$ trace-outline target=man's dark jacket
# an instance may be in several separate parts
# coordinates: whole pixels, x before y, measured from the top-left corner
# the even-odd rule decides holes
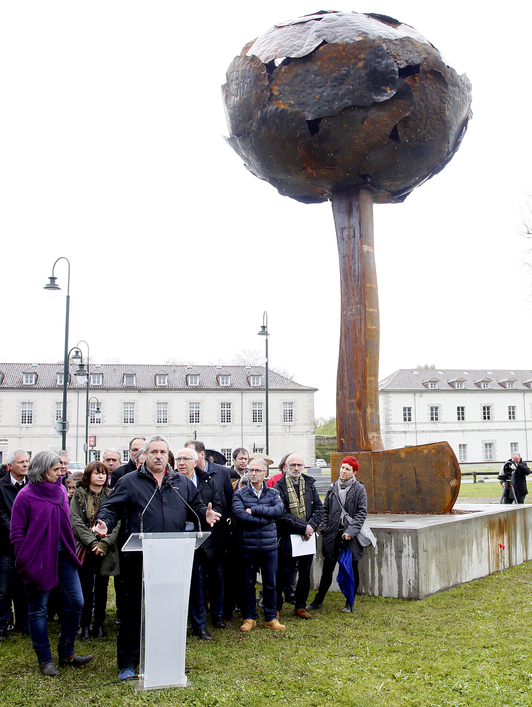
[[[126,474],[137,470],[137,467],[134,461],[131,458],[129,461],[111,472],[109,487],[114,488],[119,479],[123,477]]]
[[[10,540],[10,528],[12,509],[15,498],[20,489],[17,489],[11,482],[11,474],[8,473],[0,479],[0,555],[8,555],[13,556],[13,549]]]
[[[254,492],[250,484],[236,491],[233,497],[232,509],[236,524],[236,529],[239,546],[242,550],[256,552],[270,552],[277,551],[277,533],[275,521],[283,514],[284,508],[278,493],[276,489],[270,489],[264,482],[260,500]],[[251,514],[245,512],[249,507]]]
[[[231,509],[233,492],[233,488],[229,471],[227,467],[209,461],[205,467],[204,471],[211,475],[216,484],[220,501],[222,508],[222,516],[221,521],[224,523],[231,513]]]
[[[281,479],[277,482],[274,488],[278,491],[284,506],[284,512],[277,522],[277,529],[280,537],[279,552],[286,554],[292,554],[292,548],[289,535],[304,535],[307,525],[310,525],[315,532],[320,525],[323,515],[323,505],[316,490],[314,478],[305,474],[300,475],[305,479],[305,500],[306,520],[300,519],[291,514],[287,486],[286,474],[284,474]]]
[[[197,481],[197,489],[203,502],[207,506],[210,502],[214,511],[221,512],[221,504],[216,484],[212,474],[196,469]],[[211,532],[210,537],[200,546],[199,551],[204,550],[209,560],[212,559],[213,554],[221,545],[223,541],[222,527],[222,523],[216,523],[212,528],[208,524],[204,524],[204,529]]]
[[[531,471],[527,464],[522,460],[520,460],[516,467],[514,460],[509,459],[504,465],[497,479],[501,481],[509,479],[513,474],[514,482],[514,488],[516,496],[518,499],[527,495],[528,493],[526,478],[531,472]]]
[[[159,488],[154,477],[143,464],[136,472],[127,474],[120,479],[112,493],[100,507],[97,518],[105,522],[110,532],[122,517],[126,518],[129,533],[137,533],[141,531],[141,515],[144,511],[142,526],[143,532],[184,532],[186,520],[192,521],[197,528],[197,519],[193,512],[188,509],[182,498],[191,506],[204,524],[207,510],[195,485],[183,475],[170,471],[165,475]]]

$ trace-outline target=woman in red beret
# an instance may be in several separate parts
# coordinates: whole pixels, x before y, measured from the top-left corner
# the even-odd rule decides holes
[[[313,601],[306,607],[308,611],[320,609],[326,594],[332,582],[334,570],[342,548],[351,549],[353,571],[355,582],[355,597],[359,583],[358,562],[364,556],[364,549],[358,542],[357,537],[367,516],[367,497],[365,489],[362,483],[356,480],[356,473],[359,467],[358,461],[353,456],[348,456],[343,459],[340,471],[340,478],[332,484],[327,492],[324,502],[324,514],[321,526],[322,534],[322,551],[324,558],[323,570],[318,591]],[[342,612],[348,613],[353,611],[353,605],[347,602]]]

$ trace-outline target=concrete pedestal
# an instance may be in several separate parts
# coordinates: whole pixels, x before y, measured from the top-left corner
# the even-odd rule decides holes
[[[368,515],[367,520],[377,539],[377,548],[366,548],[364,559],[359,564],[360,583],[359,594],[410,599],[420,599],[501,570],[503,561],[500,545],[504,545],[504,567],[515,566],[532,559],[532,505],[504,505],[456,504],[455,511],[469,511],[463,514],[441,515],[386,514]],[[321,557],[318,552],[313,567],[313,584],[317,586],[321,572]],[[335,581],[330,590],[339,590]]]

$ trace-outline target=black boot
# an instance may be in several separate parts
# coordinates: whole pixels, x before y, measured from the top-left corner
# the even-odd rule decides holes
[[[81,640],[89,640],[90,638],[90,633],[89,626],[82,626],[81,629]]]

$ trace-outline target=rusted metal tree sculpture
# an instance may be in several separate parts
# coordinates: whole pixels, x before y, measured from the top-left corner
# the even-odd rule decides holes
[[[465,132],[470,113],[471,91],[469,80],[446,65],[438,51],[413,28],[385,15],[332,12],[320,12],[276,25],[246,46],[230,65],[223,91],[230,134],[228,141],[254,175],[271,183],[281,193],[308,204],[332,200],[340,260],[342,311],[337,390],[337,428],[339,452],[355,452],[361,463],[360,475],[367,485],[370,510],[407,511],[445,511],[451,509],[459,491],[459,466],[447,443],[384,451],[380,431],[378,394],[379,320],[377,285],[373,246],[372,203],[401,203],[413,189],[441,170],[454,155]],[[339,455],[333,455],[333,476],[339,464]]]

